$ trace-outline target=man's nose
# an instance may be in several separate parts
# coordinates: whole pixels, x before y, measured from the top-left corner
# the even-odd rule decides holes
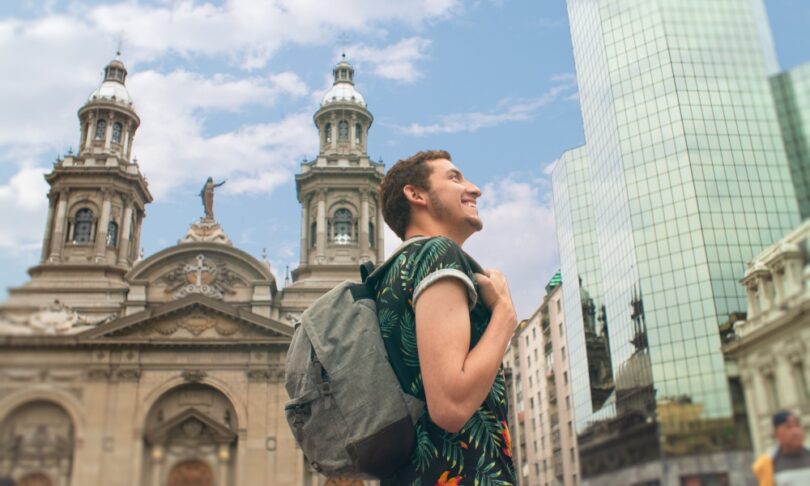
[[[479,187],[474,184],[470,182],[468,184],[467,191],[477,198],[481,196],[482,192]]]

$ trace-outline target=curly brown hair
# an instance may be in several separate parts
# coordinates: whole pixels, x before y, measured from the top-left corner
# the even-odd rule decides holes
[[[410,205],[403,192],[403,188],[409,184],[426,191],[430,189],[429,178],[433,169],[425,163],[434,160],[443,159],[452,160],[449,152],[442,150],[420,151],[408,158],[397,161],[391,168],[382,180],[379,191],[383,217],[385,221],[398,237],[404,240],[407,227],[410,221]]]

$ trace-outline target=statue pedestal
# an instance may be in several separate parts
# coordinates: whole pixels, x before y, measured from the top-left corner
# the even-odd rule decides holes
[[[179,243],[210,242],[218,243],[232,246],[232,243],[220,225],[214,219],[204,217],[198,222],[192,223],[185,237],[179,241]]]

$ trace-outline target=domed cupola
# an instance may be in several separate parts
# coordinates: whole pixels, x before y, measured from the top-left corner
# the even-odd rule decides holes
[[[133,107],[133,101],[125,85],[127,71],[121,59],[117,57],[104,68],[104,79],[99,87],[92,92],[84,106],[79,111],[79,115],[81,126],[80,154],[102,154],[114,156],[129,162],[131,155],[132,140],[140,122],[139,118]]]
[[[367,134],[373,120],[371,113],[367,110],[367,106],[363,96],[356,88],[354,84],[354,77],[355,71],[352,65],[346,61],[344,53],[342,60],[336,64],[333,70],[334,81],[332,86],[323,96],[320,107],[314,118],[315,123],[319,130],[321,154],[326,155],[367,156]]]
[[[321,102],[321,107],[332,103],[353,103],[365,107],[366,103],[361,93],[354,87],[354,69],[351,64],[345,61],[345,54],[343,59],[333,68],[334,84],[324,95]]]

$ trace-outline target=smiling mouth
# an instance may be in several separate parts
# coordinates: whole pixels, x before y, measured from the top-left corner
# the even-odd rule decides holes
[[[469,202],[463,202],[463,205],[469,207],[476,209],[477,209],[477,205],[476,203],[472,201],[467,201]]]

